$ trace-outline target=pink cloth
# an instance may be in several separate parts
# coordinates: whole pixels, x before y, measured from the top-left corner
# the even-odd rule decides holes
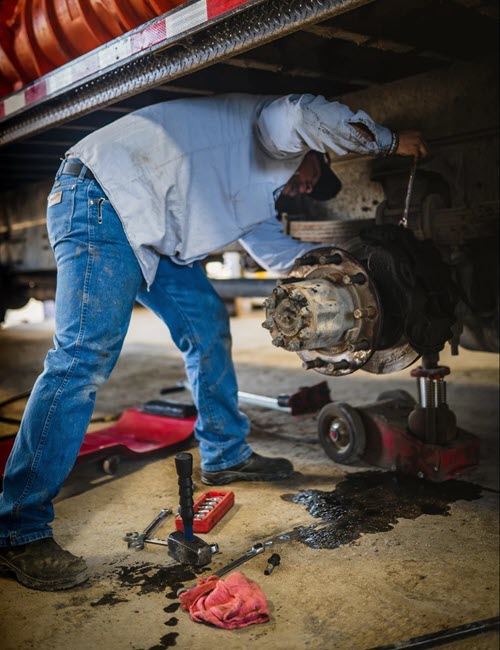
[[[265,596],[258,584],[239,572],[231,573],[225,580],[214,576],[199,579],[197,586],[181,594],[180,599],[183,611],[189,611],[191,619],[196,622],[208,623],[224,629],[234,629],[254,624],[267,622],[269,618],[269,612]]]

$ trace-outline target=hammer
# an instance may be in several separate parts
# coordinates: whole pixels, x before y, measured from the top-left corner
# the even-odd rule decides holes
[[[209,545],[203,540],[193,534],[194,510],[192,472],[193,459],[191,453],[183,452],[174,456],[178,478],[179,494],[179,512],[183,525],[183,531],[176,530],[168,536],[168,552],[170,556],[182,564],[200,567],[210,563],[213,555],[219,551],[218,544]]]

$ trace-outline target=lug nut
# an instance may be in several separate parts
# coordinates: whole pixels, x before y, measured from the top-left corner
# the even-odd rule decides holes
[[[282,337],[276,337],[276,338],[272,340],[272,344],[277,347],[283,347],[284,345],[284,341]]]
[[[370,306],[365,308],[361,308],[354,310],[353,315],[355,319],[369,318],[373,318],[377,314],[377,310],[374,307]]]
[[[369,350],[371,346],[370,342],[367,340],[360,340],[360,341],[353,343],[349,344],[348,349],[350,352],[363,351]]]
[[[269,297],[264,300],[263,305],[266,308],[274,308],[276,305],[275,300],[271,297]]]
[[[341,361],[330,363],[327,364],[326,368],[328,372],[334,372],[334,371],[347,369],[351,366],[347,360],[341,360]]]
[[[351,282],[354,284],[364,284],[366,281],[366,277],[363,273],[359,272],[351,276]]]
[[[316,256],[312,255],[307,255],[299,259],[300,264],[303,265],[314,265],[318,262]]]
[[[300,342],[297,341],[293,341],[288,344],[287,349],[290,351],[298,352],[301,348],[301,346]]]
[[[358,273],[351,275],[347,275],[347,274],[343,276],[342,280],[345,285],[354,284],[363,284],[366,282],[366,278],[364,274],[362,273]]]
[[[264,328],[268,330],[271,330],[273,326],[273,322],[270,320],[266,320],[260,325]]]
[[[306,361],[303,362],[302,367],[305,369],[312,369],[317,368],[324,367],[326,364],[324,360],[318,357],[314,359]]]
[[[302,339],[302,340],[311,338],[312,334],[312,330],[310,328],[306,327],[307,328],[303,328],[299,333],[299,338]]]
[[[342,262],[342,258],[340,254],[336,253],[335,254],[327,255],[321,255],[318,260],[320,264],[332,264],[337,265],[341,263]]]

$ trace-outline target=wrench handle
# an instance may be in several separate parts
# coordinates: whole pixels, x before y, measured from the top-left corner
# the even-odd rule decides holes
[[[414,159],[411,169],[409,179],[407,190],[403,215],[400,220],[399,225],[405,228],[409,227],[408,226],[408,219],[414,182],[415,177],[417,168],[417,159]]]
[[[258,542],[248,551],[243,555],[229,564],[216,571],[213,575],[220,577],[231,571],[239,566],[248,560],[257,555],[264,552],[265,548],[265,544]]]
[[[167,508],[166,509],[162,509],[152,522],[148,525],[141,535],[145,539],[147,539],[160,525],[168,515],[173,511]]]

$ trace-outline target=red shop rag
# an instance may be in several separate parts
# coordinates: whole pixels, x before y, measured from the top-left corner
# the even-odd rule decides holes
[[[234,629],[254,624],[267,622],[269,618],[269,612],[267,603],[264,593],[257,583],[249,579],[239,571],[231,574],[224,580],[216,576],[211,576],[207,578],[200,578],[196,586],[181,594],[179,598],[184,611],[189,611],[190,617],[194,622],[207,623],[225,629]]]

